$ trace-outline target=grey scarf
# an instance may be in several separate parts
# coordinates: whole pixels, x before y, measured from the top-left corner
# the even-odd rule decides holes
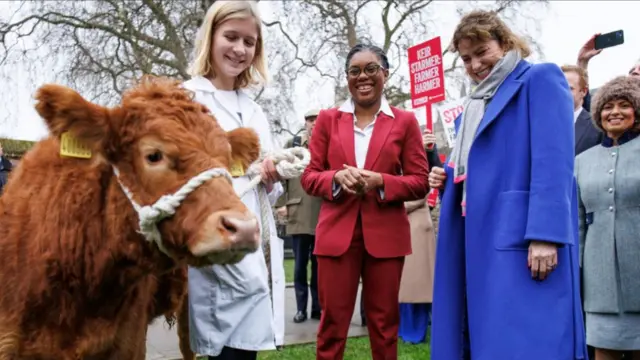
[[[462,214],[466,216],[466,186],[467,170],[469,151],[475,137],[477,131],[485,112],[486,107],[505,79],[515,68],[521,59],[520,53],[515,50],[511,50],[505,54],[505,56],[496,63],[488,77],[478,83],[471,81],[475,88],[471,93],[464,107],[462,115],[462,120],[456,138],[451,160],[454,171],[454,183],[463,182]]]

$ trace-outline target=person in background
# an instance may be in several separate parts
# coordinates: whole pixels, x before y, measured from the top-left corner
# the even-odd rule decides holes
[[[399,337],[406,342],[413,343],[425,343],[431,316],[431,306],[433,294],[433,281],[435,258],[435,237],[430,210],[426,198],[405,202],[405,207],[408,215],[411,228],[411,241],[412,253],[406,257],[401,280],[399,300],[400,304],[400,314]],[[438,156],[436,147],[436,136],[425,126],[420,126],[423,133],[423,144],[429,164],[442,166]]]
[[[284,193],[276,204],[278,215],[286,219],[286,234],[292,237],[292,242],[295,261],[294,270],[294,282],[297,310],[293,320],[296,324],[306,321],[308,314],[307,309],[309,305],[309,293],[311,293],[311,310],[310,315],[312,319],[320,320],[321,310],[318,297],[317,282],[317,262],[314,254],[315,234],[321,203],[321,199],[309,195],[302,189],[299,178],[284,181]],[[305,114],[305,133],[301,136],[295,136],[285,144],[285,148],[300,147],[308,148],[312,133],[319,110],[314,109]],[[311,277],[309,283],[307,271],[309,260],[311,261]]]
[[[583,107],[585,97],[589,91],[588,84],[588,75],[585,69],[579,66],[573,65],[564,65],[561,68],[564,73],[570,88],[573,97],[574,111],[574,126],[575,154],[576,156],[588,149],[601,143],[603,135],[594,125],[590,113]],[[583,277],[581,274],[580,279],[581,298],[584,300],[583,290],[584,291]],[[594,349],[589,346],[587,347],[590,360],[594,358]],[[583,310],[583,320],[585,315]]]
[[[595,49],[595,37],[601,34],[598,33],[591,36],[578,52],[577,65],[586,71],[588,71],[588,66],[591,59],[601,53],[605,49]],[[597,89],[592,89],[587,91],[584,99],[583,106],[586,111],[591,111],[591,96],[596,93]],[[640,78],[640,58],[631,67],[627,72],[628,76]]]
[[[8,180],[9,173],[13,170],[13,166],[10,160],[5,156],[3,151],[2,144],[0,144],[0,194],[2,194],[3,189]]]
[[[455,146],[445,168],[432,168],[429,185],[442,190],[436,260],[431,338],[431,358],[439,360],[479,359],[558,360],[585,359],[586,353],[579,286],[577,194],[573,171],[574,157],[573,100],[566,80],[558,65],[547,63],[533,65],[525,60],[531,53],[529,46],[506,25],[495,12],[478,10],[463,16],[452,37],[452,47],[459,55],[474,86],[461,114],[455,121],[456,133]]]
[[[189,268],[189,316],[191,348],[196,353],[220,360],[256,360],[258,351],[275,349],[284,344],[284,293],[285,289],[282,240],[278,239],[272,206],[283,191],[272,160],[267,157],[263,160],[261,172],[262,184],[244,195],[241,200],[260,220],[262,246],[255,252],[248,255],[238,263],[200,268]],[[260,17],[256,1],[214,1],[207,11],[197,35],[194,48],[194,59],[189,69],[192,78],[182,85],[195,93],[195,100],[208,108],[225,132],[245,126],[252,128],[259,137],[262,153],[269,153],[274,147],[270,126],[262,109],[242,90],[250,85],[266,79],[266,61]],[[252,179],[232,166],[233,185],[236,192],[246,188]],[[261,216],[262,211],[269,211],[265,217]]]
[[[573,98],[574,109],[575,153],[576,156],[586,150],[599,144],[602,139],[602,132],[596,129],[593,124],[591,116],[589,112],[583,108],[584,97],[588,91],[588,75],[584,69],[575,65],[563,65],[561,68],[568,82]]]
[[[422,142],[425,149],[428,162],[431,167],[442,167],[442,162],[440,159],[436,142],[436,136],[426,126],[422,125],[420,128],[422,132]]]
[[[411,253],[410,226],[403,202],[423,199],[428,193],[428,166],[417,119],[413,113],[390,106],[383,94],[384,87],[389,75],[389,64],[386,54],[377,46],[358,44],[349,51],[344,68],[351,97],[338,109],[322,110],[318,116],[310,144],[311,160],[301,178],[302,187],[311,195],[323,198],[316,234],[315,254],[318,260],[318,283],[322,314],[318,332],[316,360],[343,360],[349,326],[354,310],[360,277],[362,277],[364,306],[373,360],[396,360],[399,316],[399,288],[405,256]]]
[[[600,88],[594,97],[592,111],[595,126],[604,133],[603,143],[584,152],[576,158],[575,171],[579,192],[580,257],[584,276],[584,307],[586,314],[586,342],[595,348],[595,360],[618,360],[626,350],[625,359],[640,360],[640,248],[640,209],[638,205],[640,201],[640,138],[640,80],[623,76],[611,80]]]

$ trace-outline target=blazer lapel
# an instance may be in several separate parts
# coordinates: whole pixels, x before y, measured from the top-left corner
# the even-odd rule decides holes
[[[394,123],[393,118],[381,112],[376,120],[367,152],[364,168],[370,170],[372,169],[389,135]]]
[[[476,138],[495,120],[504,108],[518,91],[522,85],[522,81],[518,79],[531,65],[525,61],[521,61],[520,63],[504,81],[490,102],[477,131]]]
[[[586,114],[585,110],[582,110],[575,123],[574,129],[575,131],[574,138],[575,136],[575,147],[576,151],[579,147],[579,146],[587,132],[586,129],[588,128],[584,125],[588,125],[587,120],[588,122],[588,117]]]
[[[345,155],[346,164],[351,166],[356,167],[355,153],[354,136],[354,124],[353,115],[349,113],[344,112],[340,112],[340,116],[338,122],[338,129],[340,141]]]

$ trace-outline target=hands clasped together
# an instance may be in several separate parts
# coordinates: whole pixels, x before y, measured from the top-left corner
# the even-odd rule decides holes
[[[542,241],[531,240],[529,244],[528,252],[527,265],[530,269],[532,278],[538,280],[544,280],[549,276],[552,271],[556,269],[558,263],[557,248],[556,244]],[[431,188],[443,189],[447,176],[445,170],[440,167],[433,167],[430,172],[429,177],[429,184]]]
[[[343,165],[344,168],[335,173],[334,178],[335,183],[339,185],[344,192],[355,195],[362,195],[373,189],[375,189],[383,187],[383,179],[381,174],[367,170],[354,167],[347,165]]]

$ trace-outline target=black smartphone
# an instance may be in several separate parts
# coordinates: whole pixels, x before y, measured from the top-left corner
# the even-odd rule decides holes
[[[620,45],[624,43],[624,34],[622,29],[617,31],[611,32],[606,34],[602,34],[595,37],[595,49],[597,50],[615,46]]]

